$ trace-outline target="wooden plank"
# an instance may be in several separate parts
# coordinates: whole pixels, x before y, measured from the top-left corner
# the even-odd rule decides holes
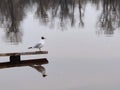
[[[24,55],[29,55],[42,54],[48,54],[48,51],[33,51],[31,52],[21,52],[9,53],[0,53],[0,56],[11,56]]]
[[[48,64],[48,60],[46,58],[42,58],[40,59],[33,59],[21,61],[18,63],[8,62],[4,62],[0,63],[0,69],[6,68],[19,67],[28,66],[37,65]]]

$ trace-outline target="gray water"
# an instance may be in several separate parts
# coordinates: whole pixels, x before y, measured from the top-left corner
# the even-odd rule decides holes
[[[33,68],[29,66],[9,68],[0,69],[0,89],[3,90],[120,90],[120,77],[119,79],[120,73],[119,69],[120,67],[120,41],[120,37],[119,26],[117,26],[115,22],[112,18],[112,27],[108,28],[99,26],[98,23],[100,17],[103,9],[101,1],[99,4],[94,4],[94,0],[92,4],[89,0],[85,1],[88,3],[84,3],[84,0],[82,4],[83,9],[82,13],[84,12],[82,19],[84,23],[80,25],[79,16],[79,10],[76,4],[75,9],[74,18],[75,22],[73,26],[71,26],[71,20],[68,18],[64,19],[62,24],[58,14],[53,19],[50,13],[51,9],[47,11],[49,17],[45,22],[40,18],[36,17],[35,13],[37,5],[35,4],[30,7],[25,8],[26,15],[24,17],[20,22],[18,35],[14,36],[14,30],[10,36],[6,33],[6,29],[4,25],[1,24],[0,37],[0,53],[17,52],[36,51],[39,49],[28,49],[28,47],[32,46],[38,42],[41,36],[46,37],[46,41],[45,46],[41,49],[49,52],[45,55],[40,55],[22,56],[23,60],[27,59],[46,58],[49,62],[48,64],[42,65],[46,70],[47,77],[42,77],[42,73],[39,72]],[[9,61],[9,57],[0,57],[0,62],[5,62]],[[111,14],[113,18],[115,16],[112,12],[108,14]],[[120,1],[114,0],[110,0],[118,3]],[[115,8],[118,9],[117,5]],[[113,5],[117,3],[113,3]],[[97,0],[100,1],[102,0]],[[15,8],[14,11],[15,13]],[[85,8],[85,13],[84,11]]]

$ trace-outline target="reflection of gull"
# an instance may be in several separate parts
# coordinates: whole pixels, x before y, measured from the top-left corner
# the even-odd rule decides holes
[[[40,51],[41,49],[44,45],[45,43],[45,39],[44,41],[45,37],[41,37],[41,40],[39,42],[39,44],[38,42],[35,46],[27,48],[29,49],[34,48],[38,48]]]
[[[41,72],[43,77],[44,77],[48,76],[46,75],[46,71],[44,67],[40,65],[31,65],[31,67],[35,69],[39,72]]]

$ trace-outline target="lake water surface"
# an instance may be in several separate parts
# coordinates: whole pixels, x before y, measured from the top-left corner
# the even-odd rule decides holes
[[[46,58],[49,62],[48,64],[42,65],[45,68],[47,76],[42,78],[42,74],[34,68],[30,66],[17,67],[9,68],[4,68],[0,69],[0,89],[3,90],[120,90],[120,70],[119,72],[120,64],[120,33],[119,29],[120,17],[120,10],[119,12],[120,7],[119,0],[68,0],[55,0],[57,1],[45,0],[3,0],[1,1],[0,10],[1,25],[0,32],[0,53],[17,52],[35,51],[39,49],[28,49],[28,47],[32,46],[38,42],[41,36],[46,37],[46,45],[41,49],[49,52],[45,55],[32,55],[22,56],[23,60],[29,59]],[[5,62],[9,61],[9,57],[0,57],[0,62]]]

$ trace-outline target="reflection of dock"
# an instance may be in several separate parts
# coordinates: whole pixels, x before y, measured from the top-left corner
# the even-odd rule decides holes
[[[17,67],[29,66],[33,68],[42,73],[42,76],[45,77],[46,75],[45,71],[46,71],[44,67],[40,65],[47,64],[48,64],[48,60],[45,58],[40,58],[42,59],[37,59],[25,60],[18,62],[13,62],[15,63],[11,62],[1,62],[0,65],[0,69],[10,68]]]
[[[4,68],[17,67],[25,66],[38,65],[48,64],[48,60],[45,58],[41,58],[43,59],[35,59],[31,60],[33,59],[30,60],[26,60],[14,63],[12,62],[4,62],[0,63],[0,69]]]

